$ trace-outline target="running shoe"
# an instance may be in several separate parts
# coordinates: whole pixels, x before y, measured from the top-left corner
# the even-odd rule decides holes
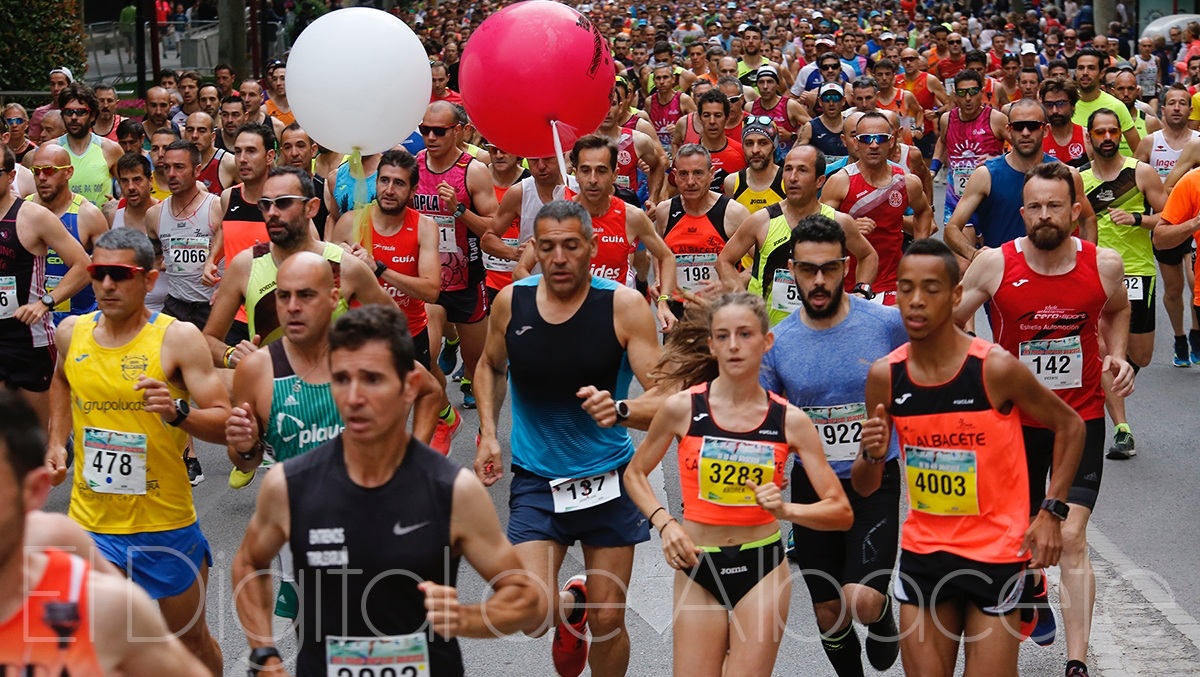
[[[185,449],[184,456],[184,460],[191,486],[196,486],[205,479],[201,465],[197,457],[187,457],[187,452]]]
[[[464,369],[465,365],[460,365],[456,371],[450,377],[452,381],[459,382],[463,381],[464,375]]]
[[[1108,459],[1117,460],[1129,460],[1137,454],[1133,437],[1131,432],[1118,430],[1114,436],[1114,444],[1109,449],[1106,455]]]
[[[457,411],[452,409],[454,413],[454,424],[447,424],[444,419],[439,418],[430,446],[444,455],[448,456],[450,452],[452,439],[456,434],[462,423],[462,416]]]
[[[1086,665],[1079,661],[1069,661],[1065,673],[1066,677],[1090,677]]]
[[[458,361],[458,356],[459,342],[451,344],[448,340],[443,339],[442,347],[439,353],[437,362],[439,367],[444,374],[452,373]]]
[[[587,609],[577,609],[578,620],[570,623],[564,621],[555,628],[552,646],[552,657],[556,672],[561,677],[578,677],[586,666],[590,641],[587,630]],[[586,603],[586,576],[578,575],[568,580],[562,590],[572,592],[580,603]]]
[[[1173,366],[1179,368],[1189,368],[1191,365],[1191,359],[1188,342],[1186,337],[1180,336],[1175,338]]]
[[[1044,647],[1050,646],[1055,642],[1057,629],[1056,620],[1052,609],[1049,604],[1046,583],[1046,572],[1043,568],[1040,573],[1040,582],[1033,592],[1036,618],[1035,624],[1029,637],[1037,644]]]
[[[460,385],[460,390],[463,397],[462,408],[472,410],[476,409],[476,400],[473,393],[473,389],[471,381],[469,379],[463,378]]]
[[[895,618],[892,611],[893,606],[890,595],[885,598],[886,604],[881,618],[877,621],[868,625],[868,632],[865,644],[865,652],[870,663],[874,669],[881,672],[887,670],[895,663],[899,653],[899,633]]]
[[[230,487],[234,489],[242,489],[250,485],[256,477],[256,469],[248,472],[241,471],[235,467],[231,470],[228,482]]]

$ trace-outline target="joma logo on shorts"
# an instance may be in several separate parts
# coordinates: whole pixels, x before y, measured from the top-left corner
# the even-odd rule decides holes
[[[719,575],[731,575],[744,573],[748,572],[748,566],[741,566],[739,567],[734,567],[724,568],[720,569]]]

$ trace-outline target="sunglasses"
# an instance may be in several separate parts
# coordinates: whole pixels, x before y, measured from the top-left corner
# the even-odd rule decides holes
[[[957,96],[962,97],[966,97],[978,95],[983,89],[979,86],[974,87],[966,88],[956,88],[955,92]]]
[[[832,71],[839,70],[841,66],[840,63],[832,63],[830,64],[824,64],[819,66],[820,70],[825,71]]]
[[[308,200],[306,197],[294,195],[286,195],[273,198],[262,197],[256,203],[261,212],[267,212],[273,205],[281,211],[289,209],[298,201],[302,203]]]
[[[1055,101],[1044,101],[1043,104],[1046,108],[1051,110],[1064,109],[1068,108],[1071,104],[1069,100],[1057,100]]]
[[[1096,130],[1092,130],[1090,133],[1093,138],[1101,139],[1110,137],[1115,138],[1120,138],[1122,134],[1121,130],[1117,129],[1098,129]]]
[[[960,45],[964,43],[960,40],[947,40],[947,44],[951,44]]]
[[[90,113],[90,109],[84,108],[64,108],[60,110],[63,117],[87,117]]]
[[[87,270],[91,278],[95,281],[102,282],[106,277],[111,279],[115,282],[122,282],[131,279],[137,274],[146,271],[143,267],[124,264],[91,264],[87,266]]]
[[[744,124],[755,124],[769,126],[774,124],[774,120],[770,116],[762,115],[756,116],[749,116],[744,119]]]
[[[734,105],[740,103],[743,97],[739,94],[740,95],[730,96],[727,97],[729,104]]]
[[[420,125],[418,128],[422,136],[427,136],[431,134],[438,138],[443,137],[451,130],[457,127],[457,125],[447,126],[436,126]]]
[[[848,257],[843,257],[819,264],[802,261],[792,261],[792,266],[799,276],[808,277],[814,277],[818,272],[822,273],[825,277],[831,277],[837,274],[843,265],[848,261]]]
[[[38,166],[36,165],[29,168],[36,175],[48,176],[53,176],[62,170],[70,169],[72,165],[58,166]]]
[[[1044,127],[1046,123],[1041,121],[1016,121],[1008,123],[1009,128],[1018,133],[1038,131]]]
[[[824,102],[835,102],[844,100],[844,95],[833,92],[820,95],[820,100]]]
[[[884,133],[875,133],[871,134],[859,134],[854,137],[858,142],[867,145],[882,145],[887,143],[894,137],[890,134]]]
[[[26,122],[26,118],[18,117],[12,118],[5,118],[6,123],[11,126],[19,125]]]

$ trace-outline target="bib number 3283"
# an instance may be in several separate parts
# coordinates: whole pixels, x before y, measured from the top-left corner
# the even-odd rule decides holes
[[[340,637],[330,636],[326,638],[327,677],[429,677],[430,673],[427,636],[422,632],[410,635],[387,637]]]
[[[84,478],[90,490],[97,493],[135,495],[144,495],[146,491],[146,460],[147,440],[145,435],[85,427],[83,433]]]
[[[567,478],[551,481],[550,486],[553,499],[555,513],[565,513],[589,508],[603,504],[620,497],[621,491],[616,469],[606,473],[580,478]]]
[[[700,499],[724,506],[749,507],[758,505],[755,495],[745,484],[748,480],[760,485],[774,481],[774,446],[765,443],[704,436],[699,453],[699,471]]]
[[[1082,387],[1083,354],[1079,335],[1061,338],[1026,341],[1019,345],[1019,360],[1029,368],[1043,385],[1052,390],[1068,389]]]

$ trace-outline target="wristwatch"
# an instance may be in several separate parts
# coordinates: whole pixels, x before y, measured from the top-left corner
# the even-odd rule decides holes
[[[860,295],[867,300],[871,300],[876,296],[869,284],[860,282],[854,286],[851,293],[855,293]]]
[[[459,203],[454,212],[454,217],[459,218],[463,216],[467,210],[466,204]]]
[[[250,653],[248,662],[249,666],[247,672],[248,677],[256,677],[262,668],[265,661],[269,658],[273,657],[277,659],[282,660],[279,652],[275,646],[266,646],[253,649]]]
[[[620,400],[615,402],[616,418],[618,424],[625,422],[630,417],[630,410],[626,400]]]
[[[172,420],[167,422],[169,426],[177,427],[185,421],[190,413],[190,407],[186,399],[175,399],[176,417]]]
[[[50,309],[53,309],[56,304],[51,294],[49,293],[44,293],[40,298],[40,302]]]
[[[387,267],[385,263],[379,260],[375,260],[375,269],[374,273],[376,278],[380,278],[387,269]]]
[[[1045,498],[1040,505],[1040,509],[1045,510],[1061,521],[1065,521],[1069,513],[1069,507],[1065,502],[1051,498]]]

